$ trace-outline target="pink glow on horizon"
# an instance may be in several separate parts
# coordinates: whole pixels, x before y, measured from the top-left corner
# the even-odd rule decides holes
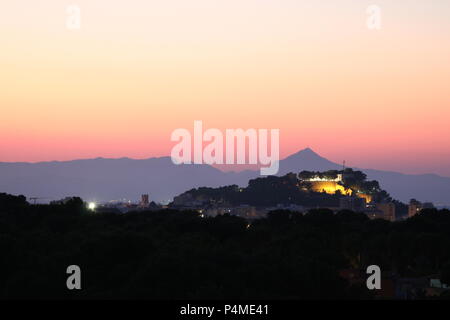
[[[340,163],[345,159],[350,166],[414,173],[436,173],[450,177],[450,26],[448,1],[427,2],[414,0],[378,1],[384,13],[383,28],[377,33],[365,29],[365,4],[354,0],[344,0],[338,7],[332,0],[319,5],[315,2],[234,0],[218,2],[204,0],[159,2],[135,1],[130,5],[101,0],[78,0],[82,13],[82,28],[78,33],[65,30],[65,2],[50,0],[35,2],[16,0],[0,13],[0,36],[2,40],[0,72],[0,161],[26,161],[31,162],[102,157],[113,158],[145,158],[171,155],[170,133],[179,127],[192,130],[193,120],[202,120],[206,128],[275,128],[280,129],[280,154],[283,158],[308,146],[330,161]]]

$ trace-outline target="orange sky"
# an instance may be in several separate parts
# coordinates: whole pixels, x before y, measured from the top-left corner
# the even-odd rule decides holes
[[[47,0],[33,1],[15,0],[0,7],[0,138],[0,161],[34,161],[123,156],[138,158],[169,155],[171,147],[170,134],[176,128],[192,129],[194,120],[202,120],[205,128],[280,128],[281,155],[285,156],[307,146],[333,161],[347,160],[348,165],[415,173],[431,172],[450,176],[450,22],[450,2],[446,0],[426,1],[411,0],[377,1],[382,10],[382,30],[372,31],[366,28],[366,7],[373,2],[350,0],[306,1],[295,0],[169,0],[165,1]],[[66,6],[73,3],[81,7],[81,30],[75,31],[66,29]]]

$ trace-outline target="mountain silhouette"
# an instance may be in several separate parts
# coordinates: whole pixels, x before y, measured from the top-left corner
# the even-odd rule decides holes
[[[284,159],[280,161],[280,166],[279,175],[283,175],[291,172],[295,172],[297,173],[302,170],[313,171],[335,170],[342,169],[342,164],[341,166],[326,159],[322,157],[311,149],[307,148],[296,153],[291,155]]]
[[[246,187],[249,179],[259,177],[259,171],[225,172],[208,165],[174,165],[169,157],[160,157],[140,160],[127,158],[111,159],[99,158],[82,160],[29,163],[22,162],[16,163],[0,162],[0,192],[15,194],[22,194],[28,197],[42,197],[41,203],[70,196],[79,196],[88,201],[104,201],[124,199],[137,201],[141,194],[149,194],[152,201],[169,201],[175,196],[192,188],[204,186],[213,187],[235,184]],[[367,174],[369,179],[378,180],[382,188],[386,190],[395,198],[406,202],[413,197],[423,201],[431,201],[441,205],[450,205],[450,178],[431,174],[411,175],[394,172],[355,168],[361,170]],[[278,176],[291,172],[297,173],[303,170],[320,171],[343,168],[342,166],[322,157],[308,147],[280,161],[280,168]]]
[[[162,157],[139,160],[127,158],[113,159],[98,158],[94,159],[32,163],[0,163],[0,192],[5,192],[13,194],[22,194],[28,197],[41,197],[51,200],[63,198],[69,196],[79,196],[88,201],[104,201],[125,199],[136,200],[143,194],[148,193],[154,201],[168,201],[175,195],[198,186],[216,186],[233,183],[234,173],[225,174],[219,170],[207,165],[174,165],[169,157]]]

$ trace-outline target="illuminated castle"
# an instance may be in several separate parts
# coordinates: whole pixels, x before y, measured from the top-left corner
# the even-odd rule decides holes
[[[346,188],[340,184],[343,180],[342,178],[342,174],[338,174],[337,178],[333,179],[325,178],[316,176],[314,177],[303,180],[310,184],[310,190],[317,192],[325,192],[329,194],[335,194],[338,190],[344,195],[352,195],[352,190]]]
[[[328,194],[334,194],[338,191],[343,195],[351,196],[353,195],[366,200],[366,204],[372,201],[372,196],[358,191],[354,192],[351,188],[346,188],[342,185],[344,181],[344,177],[342,173],[338,173],[336,178],[330,178],[317,176],[309,177],[311,178],[302,179],[302,181],[308,182],[311,191],[318,192],[324,192]]]

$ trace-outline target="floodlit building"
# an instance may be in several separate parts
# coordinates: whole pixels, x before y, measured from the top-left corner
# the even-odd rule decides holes
[[[337,182],[333,180],[334,181],[318,180],[310,180],[309,182],[311,186],[311,190],[315,192],[325,192],[329,194],[334,194],[338,191],[339,191],[344,195],[351,195],[351,190],[346,188]]]
[[[341,195],[354,196],[365,199],[366,203],[372,202],[372,196],[359,191],[353,192],[353,190],[345,187],[343,185],[345,178],[353,177],[353,173],[338,173],[335,178],[331,177],[320,176],[318,175],[303,179],[300,180],[307,183],[312,191],[317,192],[324,192],[328,194],[336,194],[336,192],[340,192]],[[305,187],[302,188],[305,189]]]

